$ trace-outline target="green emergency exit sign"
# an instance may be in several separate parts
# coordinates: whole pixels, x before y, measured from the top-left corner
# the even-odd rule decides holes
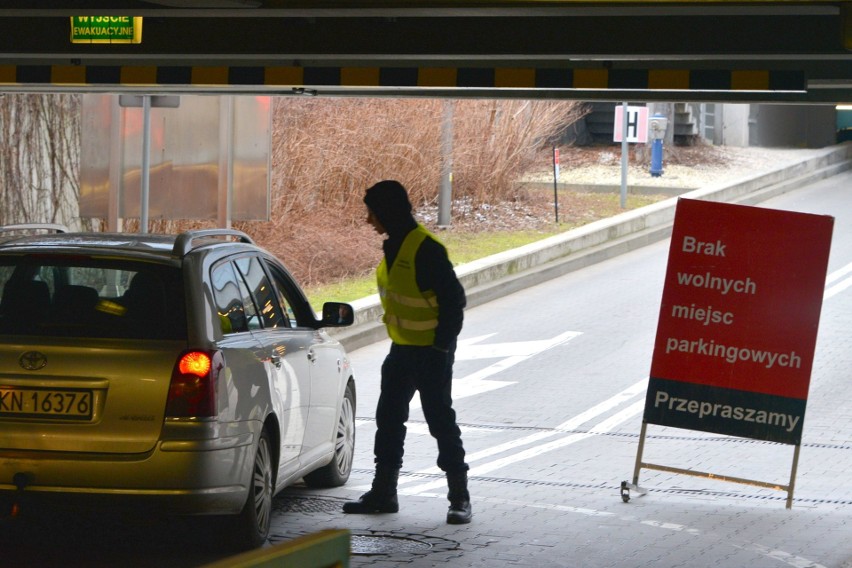
[[[71,43],[141,43],[142,35],[142,17],[117,16],[76,16],[71,18]]]

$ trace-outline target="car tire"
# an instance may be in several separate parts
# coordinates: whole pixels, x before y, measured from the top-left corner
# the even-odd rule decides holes
[[[325,488],[342,486],[347,482],[350,475],[354,459],[355,437],[355,415],[356,401],[354,383],[348,382],[342,402],[337,427],[335,432],[334,455],[330,463],[304,476],[304,481],[307,486],[315,488]]]
[[[236,526],[234,532],[236,539],[236,544],[239,548],[248,549],[260,547],[266,542],[269,533],[272,513],[272,502],[275,485],[275,472],[272,449],[269,435],[264,427],[261,433],[252,468],[250,488],[249,494],[243,509],[236,520]]]

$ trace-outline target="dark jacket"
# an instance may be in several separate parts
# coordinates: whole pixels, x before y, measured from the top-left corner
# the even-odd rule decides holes
[[[428,237],[421,245],[416,254],[415,261],[415,273],[418,286],[421,291],[431,290],[435,293],[438,304],[438,323],[435,333],[434,347],[447,351],[454,343],[463,326],[463,311],[466,305],[465,291],[457,277],[443,245]],[[377,184],[367,190],[364,201],[387,231],[387,239],[382,244],[389,272],[405,238],[417,225],[411,211],[411,206],[404,188],[399,182],[385,181]]]

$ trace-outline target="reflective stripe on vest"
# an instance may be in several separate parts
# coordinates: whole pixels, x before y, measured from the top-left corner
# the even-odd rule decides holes
[[[438,303],[433,291],[420,291],[417,285],[415,266],[415,257],[423,241],[428,237],[432,236],[421,224],[406,236],[390,270],[384,258],[377,268],[377,283],[381,301],[385,314],[383,320],[386,325],[389,336],[393,342],[403,345],[433,345],[437,325]]]

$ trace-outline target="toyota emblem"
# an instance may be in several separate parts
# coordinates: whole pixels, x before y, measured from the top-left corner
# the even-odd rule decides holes
[[[33,371],[39,370],[45,367],[47,363],[47,358],[45,354],[37,351],[29,351],[22,354],[19,359],[19,363],[22,368],[26,370]]]

